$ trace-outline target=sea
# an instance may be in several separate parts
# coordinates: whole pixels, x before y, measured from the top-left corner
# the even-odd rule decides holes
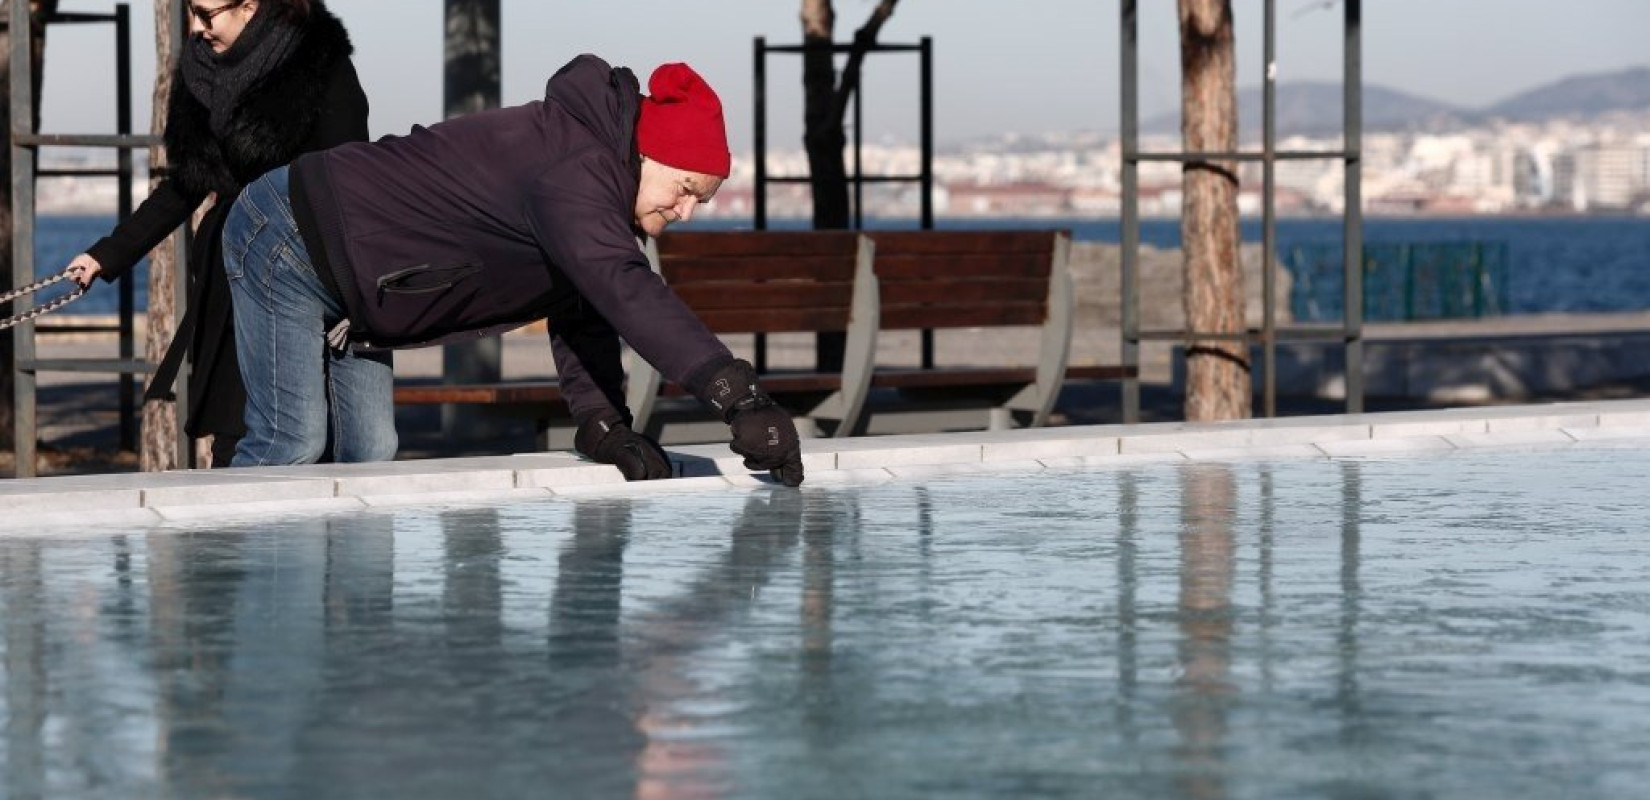
[[[1377,246],[1479,243],[1506,254],[1496,313],[1521,314],[1630,312],[1650,309],[1650,217],[1503,217],[1364,218],[1365,244]],[[37,233],[36,272],[42,277],[60,272],[74,256],[108,233],[114,223],[113,216],[40,216]],[[1116,219],[1061,218],[940,219],[935,226],[944,229],[1065,229],[1078,241],[1113,243],[1121,241],[1121,225]],[[1289,270],[1305,269],[1285,256],[1304,250],[1334,250],[1343,241],[1340,218],[1290,218],[1277,221],[1278,252]],[[1141,221],[1140,243],[1161,248],[1179,247],[1180,227],[1177,219],[1150,219]],[[114,314],[118,308],[118,292],[103,284],[69,308],[68,314]],[[750,220],[702,218],[691,225],[700,230],[750,228]],[[143,310],[147,273],[145,262],[134,271],[136,308]],[[1259,219],[1242,221],[1243,240],[1258,243],[1262,237]],[[871,220],[868,228],[915,228],[911,220]],[[771,225],[776,229],[806,227],[806,220],[782,220]],[[48,300],[55,289],[47,289],[37,302]]]

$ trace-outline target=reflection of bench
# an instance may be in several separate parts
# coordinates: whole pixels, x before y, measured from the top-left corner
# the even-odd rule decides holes
[[[872,246],[865,236],[844,232],[811,232],[668,233],[648,245],[649,258],[677,295],[718,335],[846,332],[844,368],[841,372],[769,372],[761,377],[762,388],[800,416],[799,426],[811,421],[817,433],[847,436],[866,396],[876,339],[877,284],[872,273]],[[640,358],[630,358],[627,402],[636,417],[636,427],[666,440],[727,438],[727,430],[677,385],[661,386],[660,375]]]
[[[861,424],[872,432],[976,427],[1007,428],[1014,424],[1045,425],[1065,380],[1123,379],[1129,370],[1120,366],[1068,367],[1073,321],[1072,285],[1067,270],[1070,236],[1060,231],[883,231],[869,233],[876,247],[875,267],[880,286],[882,332],[911,329],[944,330],[1033,326],[1040,331],[1035,361],[981,366],[970,365],[927,369],[878,367],[872,379],[873,394]],[[894,419],[897,415],[912,421],[895,425],[877,425],[879,418]]]

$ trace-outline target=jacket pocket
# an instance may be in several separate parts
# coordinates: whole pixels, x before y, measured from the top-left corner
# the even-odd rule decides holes
[[[479,264],[449,264],[437,265],[425,264],[398,270],[377,278],[377,286],[380,296],[384,294],[398,294],[407,295],[437,293],[448,290],[459,282],[480,272],[483,267]]]

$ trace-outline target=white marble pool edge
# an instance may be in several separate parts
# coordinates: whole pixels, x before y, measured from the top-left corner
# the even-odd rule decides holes
[[[1003,431],[804,440],[805,487],[855,485],[978,471],[1023,471],[1145,463],[1420,455],[1478,448],[1543,449],[1605,440],[1650,449],[1650,399],[1623,400],[1251,420],[1233,422],[1082,426]],[[81,533],[149,525],[234,521],[390,507],[494,503],[536,499],[722,490],[783,490],[765,476],[752,474],[724,444],[669,447],[679,477],[670,480],[627,483],[614,467],[591,463],[569,452],[376,463],[115,474],[0,480],[0,536]]]

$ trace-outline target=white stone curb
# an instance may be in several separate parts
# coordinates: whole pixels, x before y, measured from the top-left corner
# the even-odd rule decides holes
[[[1650,449],[1650,400],[1613,401],[1291,418],[1204,424],[1175,423],[1065,427],[1010,431],[804,440],[804,463],[809,487],[856,485],[982,471],[1029,472],[1044,469],[1289,458],[1345,458],[1445,452],[1492,447],[1533,449],[1602,442]],[[624,496],[773,487],[766,475],[753,475],[724,444],[670,448],[679,478],[628,484],[614,467],[588,462],[569,452],[477,458],[63,477],[0,481],[0,536],[94,532],[172,522],[213,522],[261,517],[442,504],[486,504],[561,497]]]

